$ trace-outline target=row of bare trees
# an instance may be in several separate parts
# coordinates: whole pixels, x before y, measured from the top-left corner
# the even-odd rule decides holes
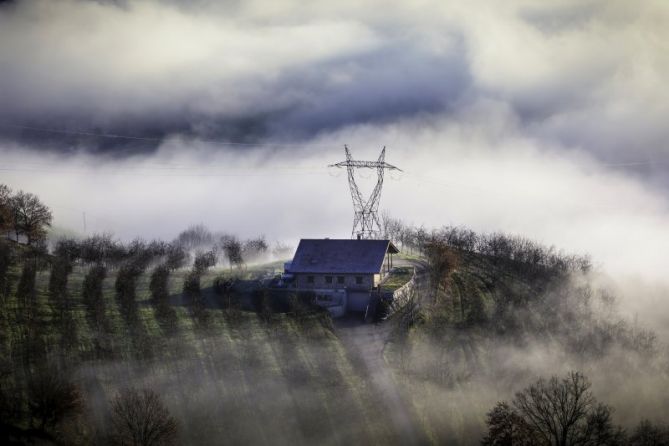
[[[213,233],[203,225],[199,224],[190,227],[179,234],[176,240],[177,243],[185,249],[191,252],[211,250],[215,252],[221,252],[227,261],[231,268],[235,267],[239,268],[243,267],[245,263],[256,261],[268,252],[269,246],[264,236],[244,240],[240,240],[237,236],[225,233]]]
[[[481,234],[467,228],[454,226],[444,226],[438,229],[429,231],[422,227],[415,227],[404,223],[400,220],[391,217],[385,214],[382,221],[384,236],[396,241],[401,244],[403,248],[411,252],[425,254],[427,248],[437,243],[447,246],[461,252],[479,254],[491,258],[494,262],[505,261],[511,261],[538,268],[542,268],[557,272],[587,271],[591,270],[591,259],[587,256],[571,255],[558,250],[553,246],[548,247],[525,237],[505,234],[500,232]]]
[[[76,325],[71,317],[71,304],[67,291],[68,277],[75,265],[87,268],[82,289],[82,295],[90,325],[96,335],[94,339],[96,357],[107,357],[111,352],[111,334],[112,328],[107,316],[107,306],[103,294],[103,283],[110,269],[117,270],[114,287],[119,310],[134,337],[145,338],[141,335],[136,298],[137,281],[151,264],[155,265],[150,280],[151,301],[154,306],[158,320],[167,332],[174,332],[176,325],[176,314],[169,302],[169,277],[171,272],[186,265],[191,256],[189,249],[208,239],[201,234],[208,234],[203,227],[194,227],[185,232],[173,242],[135,240],[128,244],[123,244],[115,240],[108,234],[93,235],[82,240],[67,238],[56,241],[51,256],[41,255],[52,266],[49,282],[49,296],[56,315],[55,321],[60,326],[63,343],[72,346],[76,343]],[[192,306],[193,314],[199,322],[205,322],[206,312],[200,289],[200,279],[206,270],[218,262],[217,250],[195,251],[192,269],[187,275],[184,286],[184,295]],[[239,244],[234,237],[225,236],[221,242],[228,260],[238,258],[237,264],[242,264],[241,252],[264,252],[266,245],[262,237]],[[34,277],[37,269],[36,262],[24,262],[20,296],[28,308],[34,294]],[[241,247],[238,252],[234,246]]]

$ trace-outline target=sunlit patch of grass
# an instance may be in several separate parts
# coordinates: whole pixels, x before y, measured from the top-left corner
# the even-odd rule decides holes
[[[401,287],[411,280],[414,271],[412,267],[395,267],[391,272],[381,286],[384,291],[394,291]]]

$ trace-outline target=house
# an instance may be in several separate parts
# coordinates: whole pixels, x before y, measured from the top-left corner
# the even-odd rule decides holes
[[[284,279],[290,287],[302,291],[313,291],[316,296],[316,303],[329,309],[333,316],[343,315],[347,311],[366,312],[372,296],[384,277],[393,268],[393,255],[400,252],[390,240],[325,239],[301,239],[292,261],[285,265]]]

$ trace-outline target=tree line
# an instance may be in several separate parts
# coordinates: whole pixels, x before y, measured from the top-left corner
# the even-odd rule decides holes
[[[470,253],[485,256],[496,262],[506,261],[561,273],[567,273],[575,271],[588,272],[592,267],[591,259],[586,255],[567,254],[557,249],[553,246],[546,246],[525,237],[496,232],[487,234],[478,233],[468,228],[457,226],[444,226],[438,229],[428,230],[423,227],[416,227],[385,214],[382,220],[382,231],[385,237],[398,242],[408,253],[425,254],[430,255],[429,249],[436,245],[448,247],[461,253]]]

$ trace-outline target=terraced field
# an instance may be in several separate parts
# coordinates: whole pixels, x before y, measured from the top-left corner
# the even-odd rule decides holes
[[[382,400],[370,383],[372,374],[360,352],[343,346],[337,334],[314,317],[299,318],[284,314],[273,314],[269,320],[256,313],[223,308],[215,302],[207,306],[208,324],[203,328],[192,316],[190,306],[182,301],[181,292],[186,271],[172,273],[169,283],[177,323],[168,330],[163,328],[150,297],[148,272],[137,281],[136,293],[138,324],[131,326],[123,316],[114,288],[117,271],[110,271],[103,282],[104,324],[94,325],[81,293],[87,268],[75,267],[68,281],[70,331],[63,331],[58,312],[48,293],[49,271],[37,272],[35,306],[39,327],[30,334],[39,337],[46,361],[69,364],[78,384],[83,388],[91,421],[101,432],[104,428],[110,400],[121,387],[151,387],[158,391],[180,423],[181,439],[185,444],[340,444],[363,443],[389,444],[397,442],[399,434],[383,414]],[[16,297],[10,297],[2,312],[4,357],[20,360],[26,351],[22,345],[26,336],[16,318],[19,313]],[[214,279],[226,271],[210,271],[202,277],[202,289],[208,299],[220,299],[211,290]]]
[[[76,266],[67,279],[67,308],[50,298],[50,273],[46,267],[36,274],[34,297],[30,305],[20,300],[21,270],[14,264],[12,286],[0,310],[1,369],[14,371],[0,375],[0,390],[17,388],[25,400],[27,376],[40,365],[65,371],[82,390],[87,408],[83,439],[103,440],[109,418],[110,400],[123,387],[150,388],[158,392],[179,422],[181,444],[477,444],[485,430],[485,414],[498,400],[510,397],[517,383],[529,382],[542,372],[531,368],[532,351],[524,344],[528,336],[546,343],[542,349],[558,345],[557,353],[578,361],[579,357],[561,346],[599,345],[591,337],[621,325],[595,320],[584,309],[594,294],[585,287],[570,287],[552,272],[476,254],[458,253],[458,263],[435,300],[423,259],[404,259],[408,266],[417,267],[414,307],[407,305],[381,324],[362,324],[359,317],[330,322],[318,313],[293,310],[283,314],[256,307],[256,311],[244,311],[213,291],[216,278],[231,274],[228,270],[209,270],[200,277],[203,306],[198,311],[191,298],[181,295],[189,270],[174,270],[168,280],[167,309],[151,299],[151,268],[137,278],[132,307],[119,298],[116,282],[120,269],[109,269],[99,287],[101,304],[94,308],[85,296],[91,294],[91,266]],[[280,263],[249,269],[248,275],[270,277]],[[550,293],[550,288],[562,290],[557,296]]]

